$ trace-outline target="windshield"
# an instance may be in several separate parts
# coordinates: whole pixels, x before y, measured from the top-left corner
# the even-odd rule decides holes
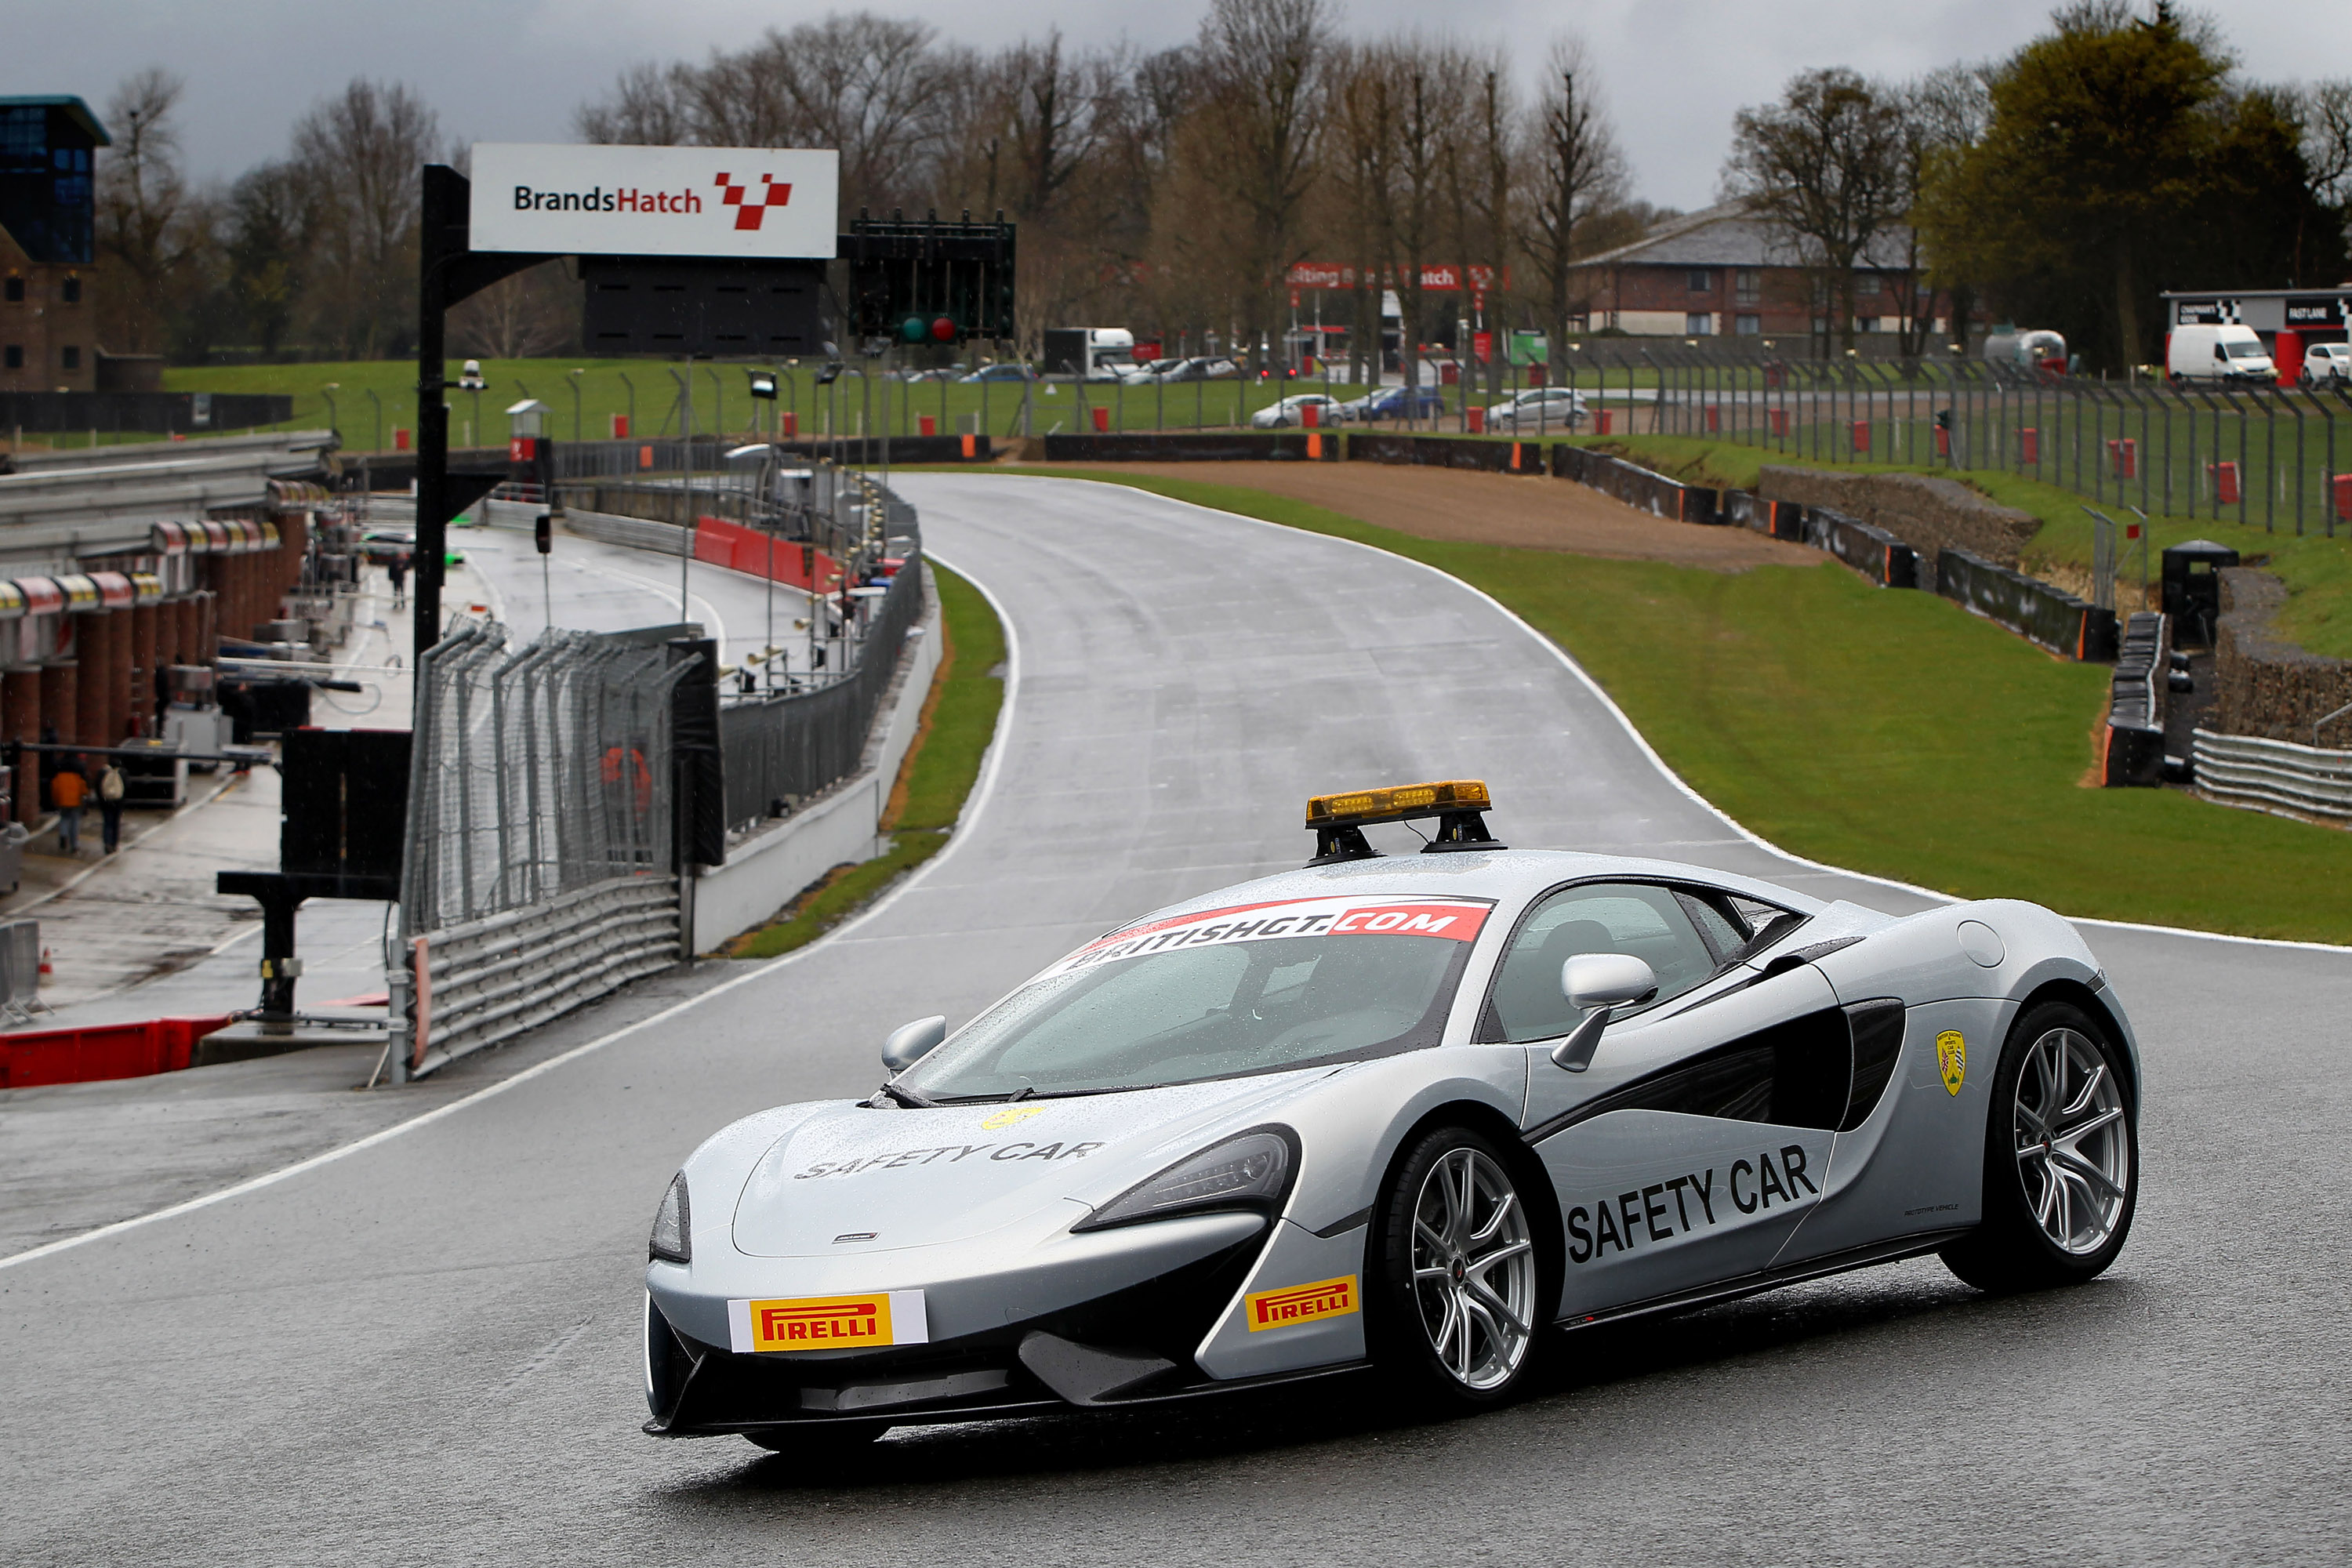
[[[1295,900],[1197,913],[1112,933],[1070,955],[959,1033],[897,1080],[923,1097],[944,1101],[1137,1089],[1363,1059],[1436,1045],[1469,952],[1491,906],[1485,900],[1360,899]]]
[[[2260,342],[2231,341],[2224,345],[2231,358],[2252,358],[2266,357],[2266,351]]]

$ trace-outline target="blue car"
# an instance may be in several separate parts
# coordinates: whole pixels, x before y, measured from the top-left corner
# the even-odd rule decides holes
[[[1429,418],[1444,415],[1446,411],[1443,395],[1438,389],[1431,387],[1407,388],[1400,386],[1381,389],[1350,404],[1350,417],[1361,421],[1381,419]]]

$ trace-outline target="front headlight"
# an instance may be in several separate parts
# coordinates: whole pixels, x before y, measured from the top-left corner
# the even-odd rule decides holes
[[[1295,1160],[1294,1137],[1286,1130],[1260,1129],[1229,1139],[1171,1166],[1134,1187],[1072,1227],[1075,1233],[1205,1210],[1241,1207],[1276,1208],[1286,1193]]]
[[[687,1265],[691,1262],[690,1215],[687,1185],[682,1172],[675,1175],[655,1216],[648,1243],[648,1258]]]

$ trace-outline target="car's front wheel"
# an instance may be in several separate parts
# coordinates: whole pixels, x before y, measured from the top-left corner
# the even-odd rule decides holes
[[[1543,1320],[1536,1226],[1506,1159],[1490,1140],[1472,1129],[1450,1125],[1427,1133],[1404,1155],[1376,1213],[1367,1308],[1374,1358],[1411,1399],[1442,1408],[1474,1409],[1505,1401],[1523,1384],[1537,1357]]]
[[[1982,1221],[1977,1230],[1943,1249],[1943,1258],[1964,1281],[1987,1290],[2020,1290],[2082,1283],[2109,1268],[2128,1235],[2136,1206],[2138,1169],[2136,1115],[2126,1063],[2105,1032],[2074,1004],[2051,1001],[2030,1009],[2012,1028],[1995,1072],[1987,1129]]]

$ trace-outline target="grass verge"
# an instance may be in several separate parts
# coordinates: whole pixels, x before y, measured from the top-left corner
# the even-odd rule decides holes
[[[929,569],[940,600],[943,629],[942,656],[912,744],[892,792],[882,826],[893,839],[888,852],[871,860],[836,868],[766,924],[733,940],[723,949],[730,958],[771,958],[808,943],[846,920],[944,847],[976,781],[1001,708],[1005,646],[1003,628],[984,597],[969,582],[932,563]]]
[[[1800,855],[1969,897],[2022,897],[2073,914],[2284,938],[2352,942],[2352,834],[2217,805],[2175,791],[2085,788],[2108,671],[2059,660],[1933,595],[1876,590],[1840,566],[1759,567],[1738,574],[1417,539],[1320,507],[1239,487],[1074,469],[1017,470],[1118,483],[1297,528],[1355,540],[1432,564],[1494,595],[1563,647],[1606,689],[1680,776],[1750,829]]]

